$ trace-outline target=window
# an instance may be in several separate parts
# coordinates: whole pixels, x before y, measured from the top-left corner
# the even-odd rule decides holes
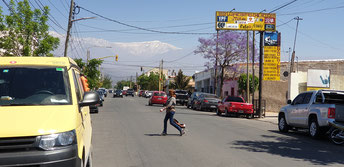
[[[82,98],[83,92],[83,88],[82,90],[80,75],[77,71],[73,70],[73,75],[74,81],[76,92],[77,97],[78,101],[81,101],[83,97]]]
[[[303,102],[305,94],[299,94],[294,100],[292,104],[292,105],[303,104]]]
[[[66,68],[60,67],[33,67],[0,67],[0,105],[58,105],[71,104],[70,86],[69,83],[68,74]]]
[[[242,98],[238,97],[230,96],[228,96],[225,101],[226,102],[244,102]]]
[[[313,94],[314,93],[306,93],[304,97],[303,103],[301,104],[309,104],[310,101]]]

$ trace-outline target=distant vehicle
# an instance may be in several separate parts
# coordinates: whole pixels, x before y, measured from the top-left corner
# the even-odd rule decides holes
[[[102,91],[104,96],[107,97],[107,90],[104,88],[99,88],[98,91]]]
[[[127,90],[122,90],[122,95],[126,95],[127,94]]]
[[[99,94],[100,100],[98,104],[100,105],[98,106],[103,106],[104,96],[103,91],[99,91],[98,89],[97,93]]]
[[[130,96],[134,97],[134,90],[132,89],[128,89],[126,95],[126,96]]]
[[[124,98],[123,97],[123,95],[122,90],[118,89],[115,91],[114,90],[113,97],[113,98],[118,97]]]
[[[166,103],[168,99],[166,93],[162,91],[154,91],[152,94],[151,98],[150,98],[148,103],[150,106],[154,104],[160,104],[165,105],[165,103]]]
[[[188,103],[188,100],[189,96],[187,91],[183,90],[175,90],[176,98],[176,100],[177,104],[184,105]]]
[[[213,94],[205,93],[200,93],[199,96],[194,102],[193,108],[199,110],[214,111],[217,109],[218,103],[222,100],[218,98],[217,95]]]
[[[99,102],[98,103],[94,105],[90,105],[90,113],[98,113],[99,112],[99,108],[97,108],[103,106],[103,104],[104,98],[103,100],[102,96],[99,95]]]
[[[140,90],[138,96],[141,97],[142,97],[145,91],[144,90]]]
[[[129,88],[129,86],[125,86],[124,85],[123,90],[128,90]]]
[[[113,93],[113,91],[114,90],[110,89],[109,88],[108,93]]]
[[[221,113],[225,113],[225,116],[229,116],[230,114],[241,115],[246,115],[247,118],[252,118],[253,116],[253,105],[245,102],[245,100],[241,97],[229,96],[220,101],[219,103],[216,111],[218,116],[223,114]]]
[[[192,93],[190,97],[188,99],[187,108],[194,108],[194,102],[202,92],[196,92]]]
[[[145,96],[146,98],[150,98],[152,96],[153,92],[154,91],[146,91]]]
[[[329,121],[333,121],[334,119],[338,119],[339,115],[343,113],[344,109],[344,91],[330,90],[319,90],[317,91],[312,91],[304,92],[300,94],[292,101],[288,99],[288,105],[281,108],[279,113],[278,120],[278,127],[281,132],[286,132],[293,128],[308,128],[310,136],[314,138],[318,137],[325,133],[329,128]]]

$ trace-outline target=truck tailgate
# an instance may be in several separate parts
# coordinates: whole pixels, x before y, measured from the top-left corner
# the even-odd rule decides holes
[[[335,109],[335,121],[340,122],[344,122],[344,105],[340,104],[336,104]]]
[[[232,102],[231,103],[231,104],[233,108],[234,109],[240,111],[238,110],[246,111],[250,111],[252,110],[252,106],[254,105],[247,103]]]

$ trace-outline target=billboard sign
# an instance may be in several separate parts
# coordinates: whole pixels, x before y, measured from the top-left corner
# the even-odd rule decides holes
[[[217,11],[216,14],[216,30],[239,30],[260,31],[275,31],[276,27],[276,14],[268,13],[259,13],[237,12],[231,12]]]
[[[276,32],[273,32],[269,33],[265,32],[264,35],[264,61],[263,78],[264,80],[273,81],[279,81],[280,79],[280,33]]]
[[[330,72],[331,71],[327,70],[309,69],[307,75],[307,87],[325,88],[330,88]]]

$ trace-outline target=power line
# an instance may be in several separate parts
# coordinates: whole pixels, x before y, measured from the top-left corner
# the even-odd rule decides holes
[[[60,13],[63,17],[67,18],[67,16],[62,13],[50,0],[47,1]]]
[[[167,63],[171,63],[182,59],[189,56],[193,55],[194,52],[191,52],[182,57],[171,61],[164,61]]]
[[[287,3],[269,12],[270,13],[272,13],[285,7],[297,1],[298,0],[294,0],[292,1]]]
[[[101,15],[84,8],[84,7],[77,6],[80,8],[88,12],[105,19],[116,23],[121,25],[133,28],[140,30],[145,31],[156,33],[169,34],[182,34],[186,35],[184,34],[193,35],[205,35],[203,34],[212,35],[216,33],[193,33],[177,32],[169,32],[154,30],[140,27],[124,23],[107,17]]]
[[[344,8],[344,6],[340,6],[336,7],[327,8],[319,9],[306,11],[298,12],[291,13],[279,14],[279,16],[290,15],[294,15],[307,13],[320,12],[320,11],[333,10],[337,9]]]

